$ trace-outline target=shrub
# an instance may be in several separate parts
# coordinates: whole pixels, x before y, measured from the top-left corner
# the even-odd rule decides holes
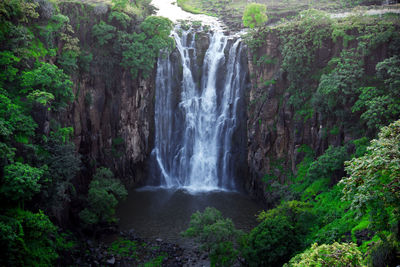
[[[294,252],[301,250],[304,246],[304,240],[306,235],[309,231],[315,218],[311,212],[310,205],[302,202],[294,201],[290,201],[282,204],[276,208],[259,214],[258,218],[262,222],[250,232],[247,242],[243,249],[243,255],[247,263],[251,266],[278,266],[283,264],[288,261]]]
[[[129,23],[132,19],[130,16],[122,12],[116,11],[112,11],[109,16],[108,18],[108,22],[110,23],[114,20],[115,20],[125,29],[126,29]]]
[[[138,256],[137,249],[138,245],[136,241],[133,241],[119,238],[118,240],[114,241],[111,245],[109,250],[112,254],[117,255],[121,257],[137,258]]]
[[[60,69],[56,66],[45,62],[37,63],[34,69],[22,72],[21,81],[22,88],[21,93],[28,93],[36,89],[50,93],[56,98],[52,106],[57,110],[61,108],[66,107],[69,102],[73,100],[72,82],[66,74]]]
[[[114,38],[116,29],[114,26],[106,24],[104,21],[101,21],[100,23],[93,26],[92,31],[93,36],[97,38],[98,43],[102,46],[108,43],[108,41]]]
[[[88,207],[83,210],[79,215],[83,222],[87,225],[93,225],[99,223],[108,223],[113,222],[117,219],[114,218],[115,210],[119,200],[123,199],[127,196],[127,192],[125,188],[118,179],[114,179],[113,173],[109,169],[101,167],[97,170],[92,181],[89,186],[88,201]]]
[[[335,176],[339,173],[339,178],[344,166],[344,162],[348,159],[347,146],[336,147],[330,146],[325,152],[324,154],[317,158],[317,160],[313,162],[310,166],[307,174],[307,178],[311,181],[314,181],[321,178],[329,178],[334,180]]]
[[[188,229],[182,234],[187,237],[195,237],[201,245],[202,249],[209,252],[210,259],[213,266],[231,266],[236,260],[238,253],[237,247],[243,234],[241,231],[235,229],[234,225],[231,219],[223,218],[221,212],[214,208],[208,207],[202,213],[198,211],[196,213],[192,214]]]
[[[66,73],[70,75],[77,71],[78,67],[77,62],[78,64],[78,53],[74,51],[71,50],[67,50],[63,52],[62,53],[57,59],[57,62],[64,71]]]
[[[348,118],[351,111],[347,109],[348,106],[352,106],[355,102],[358,96],[358,90],[364,74],[362,58],[357,51],[353,49],[354,50],[343,50],[339,59],[334,58],[334,63],[337,66],[328,74],[323,74],[321,77],[318,88],[313,100],[314,106],[326,116],[331,116],[333,114],[344,121]]]
[[[398,222],[400,218],[400,196],[398,188],[400,187],[400,151],[399,147],[400,139],[400,119],[386,127],[382,128],[378,136],[379,138],[371,141],[371,145],[367,148],[367,152],[364,156],[353,159],[345,163],[347,172],[349,176],[342,179],[340,183],[344,185],[343,193],[346,200],[351,200],[351,208],[358,211],[359,215],[366,214],[368,211],[372,220],[372,226],[378,231],[389,230],[392,222]],[[379,237],[385,239],[384,234]]]
[[[67,242],[57,233],[57,228],[42,211],[35,213],[18,209],[16,210],[11,210],[5,215],[0,215],[0,245],[2,248],[0,251],[0,265],[5,266],[52,266],[58,257],[58,252],[66,248],[70,248],[73,244]]]
[[[376,65],[377,77],[384,84],[374,87],[361,87],[359,98],[352,108],[352,112],[362,112],[360,117],[370,129],[375,130],[393,121],[399,117],[400,113],[400,57],[394,56],[384,60]]]
[[[37,125],[34,121],[31,116],[24,114],[24,110],[23,106],[16,104],[8,97],[4,94],[0,93],[0,135],[4,140],[8,140],[13,139],[19,142],[27,143],[28,138],[33,136],[35,129]]]
[[[242,19],[243,21],[243,25],[252,29],[256,27],[258,27],[263,26],[266,21],[268,20],[268,18],[266,14],[266,7],[264,4],[252,3],[248,5],[245,8]]]
[[[355,266],[353,267],[363,266],[362,262],[363,260],[362,253],[358,249],[356,244],[352,243],[338,243],[336,242],[330,245],[325,244],[318,246],[317,242],[308,249],[302,253],[297,255],[291,259],[289,263],[283,266],[289,267],[293,267],[308,266],[312,267],[323,266],[339,266],[344,267]]]
[[[129,34],[123,33],[119,33],[118,38],[119,45],[122,49],[122,59],[121,66],[129,69],[134,79],[140,73],[146,78],[152,71],[156,62],[156,59],[159,55],[161,49],[172,49],[174,42],[169,35],[172,28],[172,23],[169,19],[155,16],[151,16],[146,18],[140,25],[142,32],[138,34],[136,33]]]
[[[4,195],[8,199],[17,202],[22,202],[25,200],[29,200],[36,194],[40,191],[41,186],[40,181],[45,170],[32,167],[26,164],[23,164],[19,162],[13,163],[15,164],[7,165],[4,169],[4,178],[3,183],[0,188],[0,194]]]

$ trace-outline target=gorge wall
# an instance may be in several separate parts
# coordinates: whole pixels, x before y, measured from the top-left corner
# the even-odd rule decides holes
[[[343,31],[334,38],[332,23],[321,22],[316,19],[314,24],[298,25],[296,21],[283,30],[279,27],[261,30],[250,36],[248,57],[249,73],[252,86],[247,91],[247,172],[243,166],[238,167],[238,175],[242,181],[246,190],[255,196],[264,200],[270,197],[266,189],[269,185],[265,181],[264,176],[268,175],[283,184],[288,182],[291,176],[297,172],[296,166],[303,160],[305,154],[298,149],[303,145],[307,145],[315,153],[315,157],[321,156],[329,146],[339,146],[366,135],[373,136],[376,130],[367,128],[365,121],[360,122],[361,113],[352,114],[351,108],[355,101],[347,103],[342,108],[350,113],[347,123],[333,111],[331,117],[314,106],[311,96],[317,91],[322,75],[329,75],[336,66],[334,60],[338,59],[345,50],[360,50],[360,44],[365,44],[367,52],[359,52],[363,79],[368,76],[376,77],[376,64],[396,53],[391,47],[398,37],[394,37],[399,25],[391,22],[373,28],[386,35],[367,41],[362,37],[371,32],[370,25],[376,24],[375,20],[358,22],[357,26],[343,26]],[[79,153],[83,154],[86,167],[101,165],[109,167],[128,184],[137,185],[147,182],[149,171],[147,166],[154,143],[154,110],[156,63],[148,78],[133,78],[129,70],[120,66],[121,58],[111,51],[116,48],[109,44],[101,47],[91,33],[94,25],[98,24],[100,20],[107,21],[110,11],[104,6],[92,6],[74,3],[63,3],[60,10],[67,14],[79,40],[81,49],[90,52],[93,57],[89,70],[71,74],[74,84],[75,100],[61,118],[64,123],[74,127],[74,140]],[[300,60],[287,64],[288,50],[283,50],[286,43],[282,35],[311,41],[292,47],[292,51],[305,49],[305,54],[299,56]],[[201,64],[210,41],[206,34],[196,33],[197,64]],[[287,65],[297,65],[301,78],[297,85],[298,90],[308,95],[300,99],[300,104],[295,105],[290,101],[297,94],[293,87],[293,74]],[[174,99],[179,96],[179,84],[182,79],[180,70],[172,82],[174,86]],[[179,69],[180,57],[176,49],[171,55],[173,68]],[[307,27],[321,36],[306,36],[308,30],[303,27]],[[348,126],[352,123],[361,127],[359,133]],[[128,27],[138,27],[138,23],[134,19]],[[110,23],[118,29],[123,27],[116,22]],[[240,131],[245,131],[245,125],[240,125]],[[232,143],[242,143],[240,138]],[[318,45],[312,42],[313,38],[317,40]],[[369,83],[363,81],[362,87]],[[349,150],[355,149],[350,145]]]
[[[282,185],[290,183],[291,177],[296,176],[297,166],[303,159],[306,154],[299,148],[305,145],[313,151],[315,157],[322,155],[329,146],[339,147],[347,144],[348,153],[354,153],[354,144],[349,141],[365,136],[373,137],[376,130],[367,126],[369,118],[362,117],[362,112],[353,112],[352,108],[361,90],[351,95],[339,91],[335,97],[350,99],[345,105],[333,107],[330,112],[323,112],[315,100],[322,80],[332,76],[337,78],[337,84],[344,83],[347,87],[378,86],[383,83],[377,78],[376,64],[396,54],[398,47],[394,44],[399,37],[395,32],[398,27],[398,22],[391,22],[372,25],[379,18],[368,18],[364,17],[354,25],[349,24],[353,19],[345,19],[341,22],[332,22],[328,19],[320,21],[320,25],[312,22],[294,22],[289,26],[276,27],[270,30],[254,31],[249,42],[249,69],[252,87],[249,92],[247,115],[248,155],[248,175],[246,179],[246,189],[259,199],[270,200],[272,192],[266,189],[275,181]],[[349,83],[343,69],[344,64],[337,64],[338,59],[342,60],[345,51],[353,51],[358,54],[356,66],[349,67],[350,71],[360,68],[360,76]],[[334,37],[335,23],[347,25],[339,37]],[[382,35],[376,33],[377,38],[365,39],[365,35],[373,31],[380,31]],[[303,76],[295,82],[293,69]],[[291,102],[293,97],[298,97],[301,102],[296,105]],[[311,31],[320,32],[320,36],[307,36]],[[338,173],[336,179],[343,177],[345,172]],[[339,111],[346,111],[344,116],[338,115]],[[316,38],[321,42],[317,46],[315,42]],[[292,44],[292,50],[284,50]],[[290,38],[282,38],[283,33]]]
[[[93,59],[85,72],[80,67],[80,71],[71,75],[74,86],[75,99],[65,112],[63,112],[60,118],[63,123],[74,128],[74,141],[77,151],[83,156],[82,160],[88,171],[95,166],[105,166],[111,168],[115,174],[127,184],[136,185],[144,182],[146,170],[146,161],[153,147],[154,129],[154,104],[155,68],[147,78],[140,75],[134,78],[128,69],[120,65],[121,59],[113,46],[109,44],[102,47],[93,35],[93,26],[102,21],[107,21],[110,13],[109,7],[101,4],[96,6],[76,3],[62,3],[60,7],[63,14],[67,15],[78,39],[81,50],[91,54]],[[134,18],[128,27],[134,29],[141,20]],[[113,20],[112,25],[118,30],[124,28]]]

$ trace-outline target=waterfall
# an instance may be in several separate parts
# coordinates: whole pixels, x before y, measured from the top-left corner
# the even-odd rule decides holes
[[[244,93],[247,82],[247,66],[243,66],[241,55],[245,52],[240,38],[234,38],[224,35],[222,31],[216,31],[208,34],[209,45],[207,51],[199,51],[199,46],[197,38],[199,33],[192,29],[184,30],[177,28],[172,34],[176,43],[176,51],[167,57],[159,57],[156,81],[155,119],[155,144],[152,154],[154,161],[154,165],[162,185],[168,187],[186,188],[190,190],[203,191],[221,189],[229,190],[235,188],[236,173],[238,156],[240,149],[233,147],[233,139],[239,128],[238,118],[244,116],[239,114],[244,112]]]

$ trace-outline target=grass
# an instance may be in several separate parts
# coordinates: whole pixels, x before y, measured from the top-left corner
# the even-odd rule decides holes
[[[228,26],[235,25],[235,28],[240,28],[242,20],[242,15],[245,8],[249,2],[246,0],[177,0],[177,4],[186,11],[197,14],[205,14],[218,17],[224,21]],[[328,11],[334,13],[346,11],[349,11],[350,6],[346,5],[344,0],[334,0],[330,1],[326,0],[285,0],[281,1],[277,0],[258,0],[257,3],[261,3],[267,5],[267,15],[269,19],[268,23],[273,23],[285,18],[289,18],[294,16],[304,10],[311,8]]]

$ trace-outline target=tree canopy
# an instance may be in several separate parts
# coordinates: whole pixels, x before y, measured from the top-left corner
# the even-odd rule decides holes
[[[254,3],[250,3],[252,4],[247,5],[244,11],[242,19],[243,21],[243,25],[252,29],[256,27],[259,27],[263,25],[268,19],[268,18],[266,14],[266,6],[262,4]]]

